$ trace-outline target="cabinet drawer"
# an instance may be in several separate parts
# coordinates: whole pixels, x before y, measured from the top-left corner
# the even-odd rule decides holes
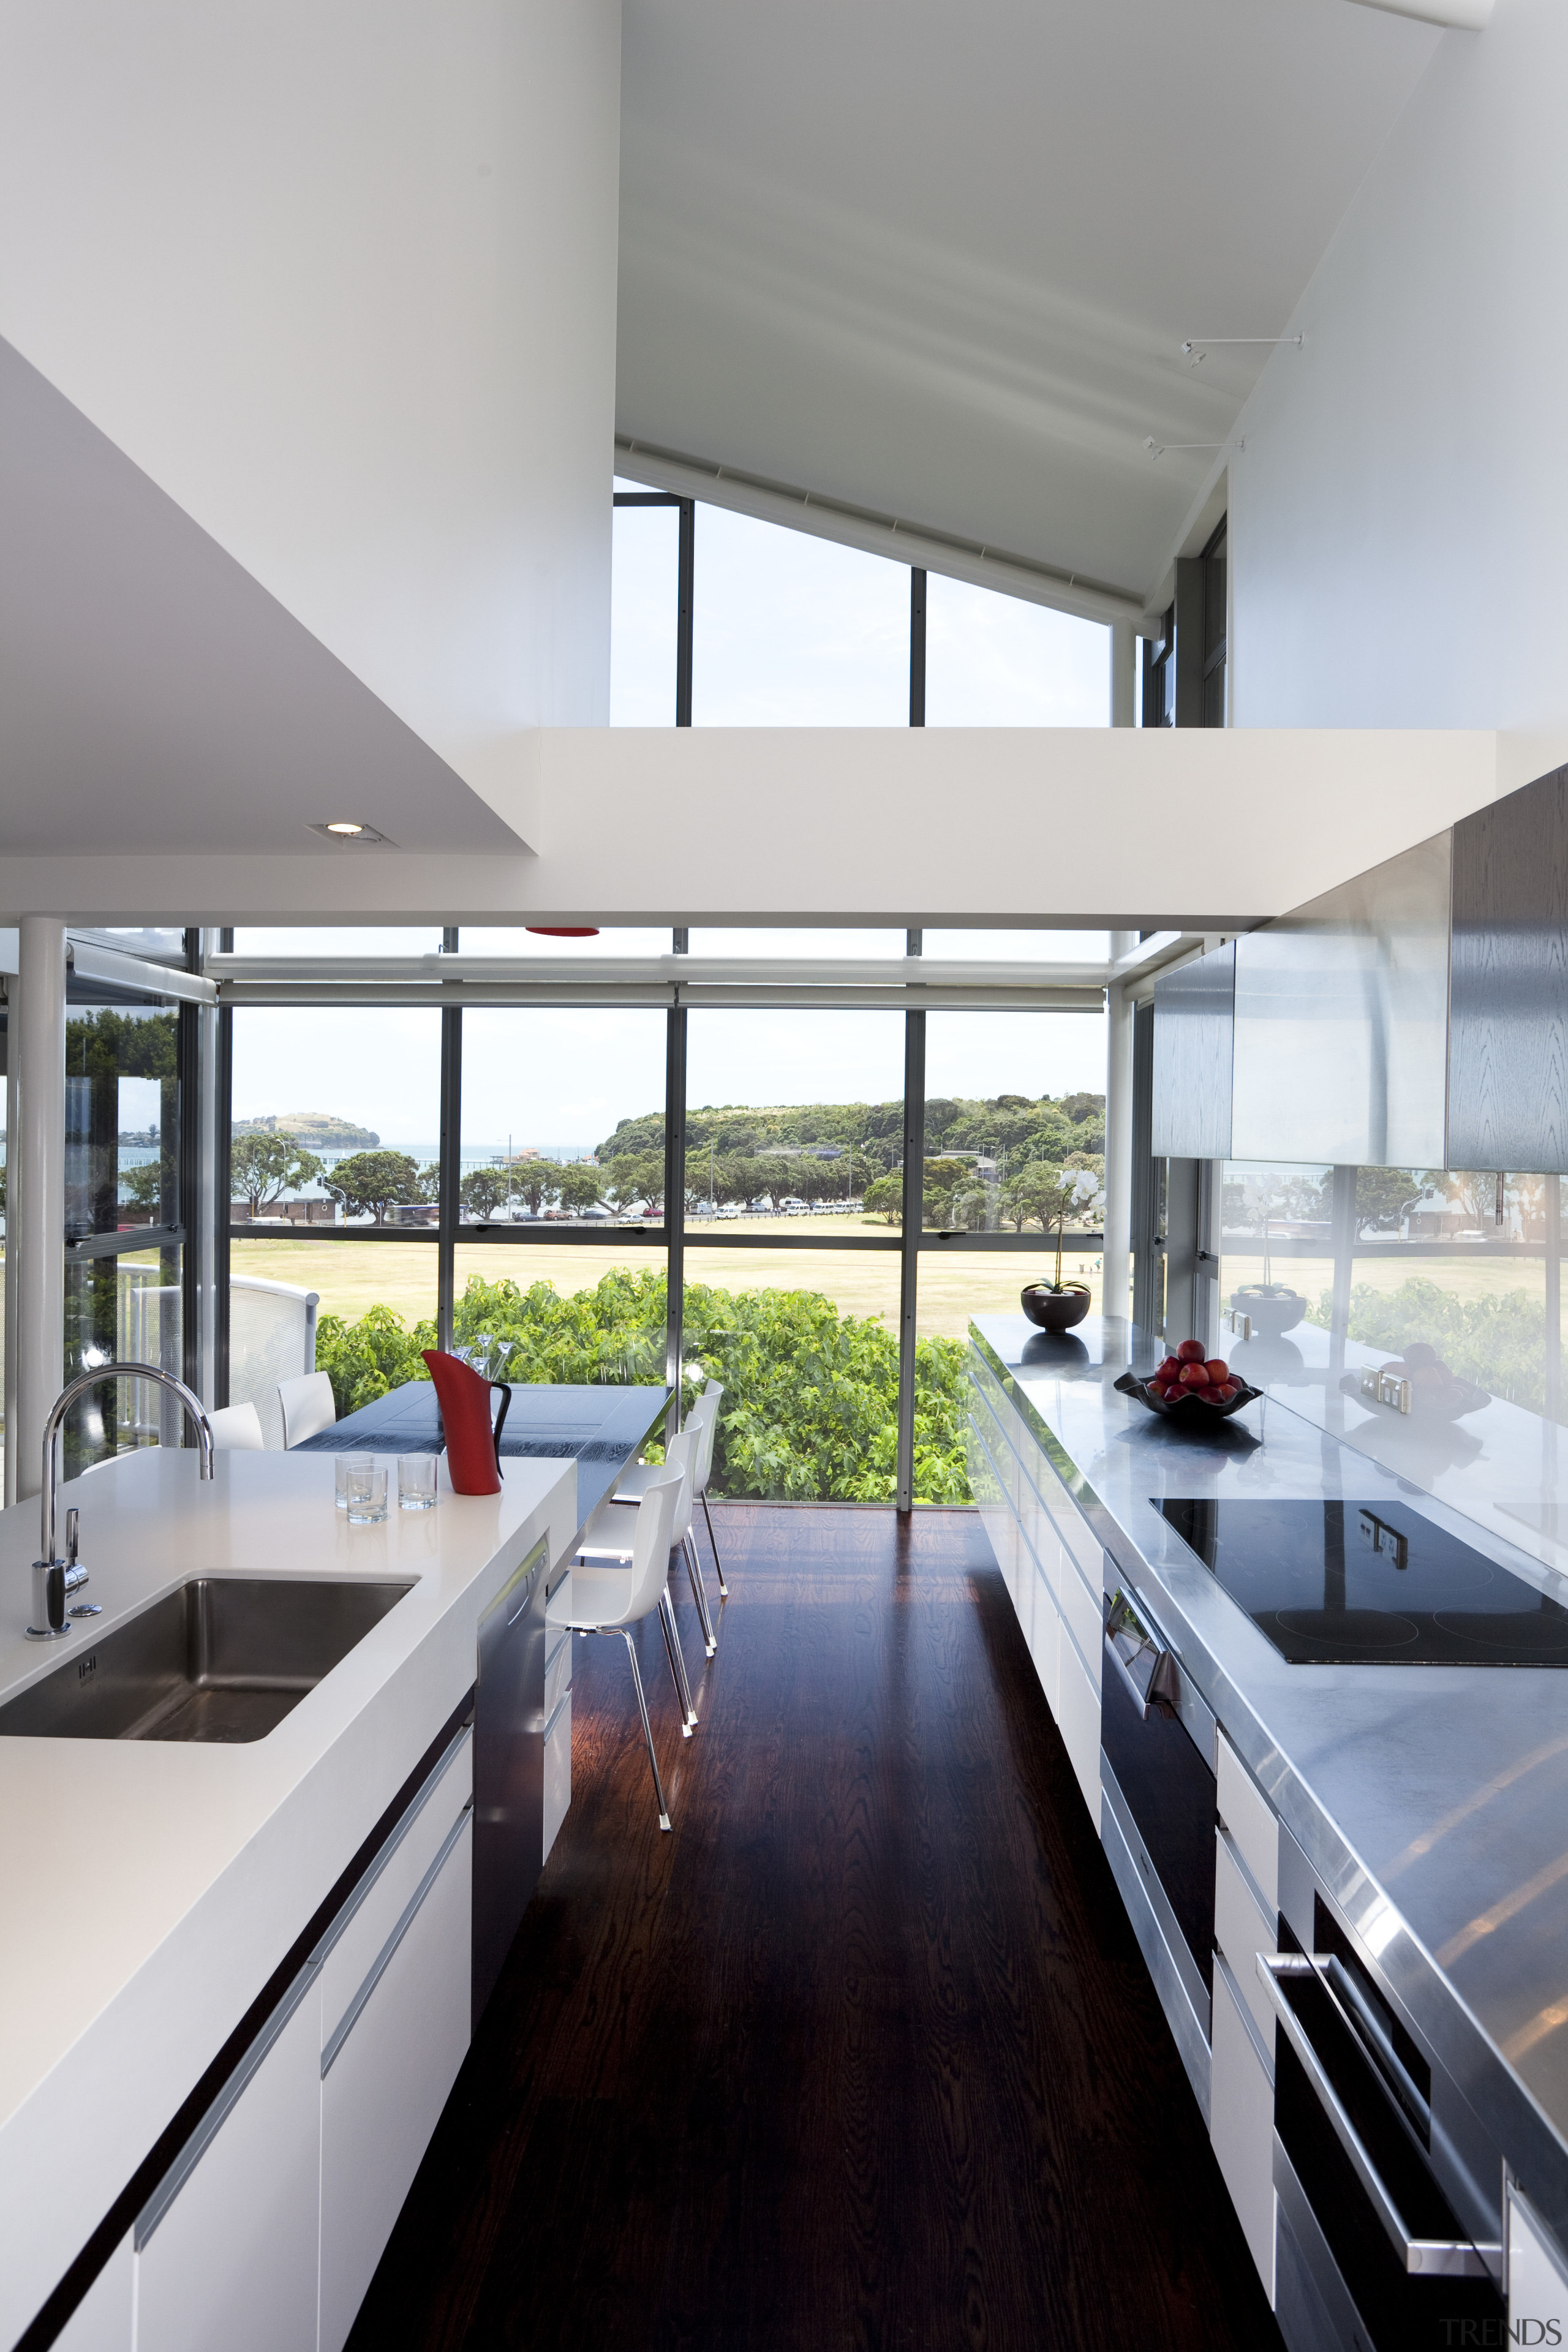
[[[1042,1580],[1037,1593],[1033,1624],[1029,1638],[1030,1654],[1053,1719],[1058,1716],[1058,1687],[1060,1622],[1052,1596]]]
[[[134,2259],[132,2235],[127,2232],[54,2342],[54,2352],[132,2352],[134,2341]]]
[[[570,1805],[572,1762],[572,1704],[569,1691],[559,1703],[559,1709],[548,1724],[544,1743],[543,1769],[543,1858],[547,1860]]]
[[[1215,1966],[1213,1990],[1210,2096],[1210,2129],[1215,2155],[1271,2305],[1274,2294],[1275,2193],[1272,2179],[1274,2100],[1273,2084],[1234,1994],[1232,1972],[1222,1963]]]
[[[1098,1832],[1100,1816],[1100,1704],[1098,1691],[1091,1685],[1072,1644],[1064,1635],[1059,1646],[1058,1727]]]
[[[1228,1963],[1238,1988],[1270,2055],[1274,2048],[1274,2012],[1257,1974],[1257,1956],[1260,1951],[1271,1956],[1278,1950],[1278,1921],[1261,1909],[1226,1832],[1216,1831],[1215,1941]]]
[[[320,2352],[340,2352],[469,2045],[471,1993],[472,1816],[466,1813],[422,1900],[330,2063],[320,2080],[321,2149],[321,2179]]]
[[[1216,1740],[1216,1811],[1270,1910],[1277,1913],[1279,1899],[1279,1825],[1276,1814],[1221,1732]]]
[[[544,1686],[543,1713],[547,1724],[560,1700],[573,1685],[573,1635],[552,1628],[548,1638],[553,1643],[546,1659]]]
[[[1521,2344],[1568,2344],[1568,2272],[1549,2231],[1516,2188],[1509,2195],[1509,2320],[1515,2332],[1509,2340]],[[1540,2324],[1526,2332],[1523,2324],[1527,2320]],[[1551,2331],[1551,2323],[1556,2323],[1555,2336]]]
[[[1088,1671],[1091,1684],[1098,1695],[1104,1626],[1103,1601],[1098,1592],[1090,1593],[1070,1560],[1063,1560],[1059,1589],[1060,1612],[1077,1643],[1082,1666]]]
[[[331,2042],[453,1824],[472,1797],[472,1738],[466,1726],[414,1801],[400,1829],[333,1928],[321,1952],[321,2041],[323,2048]]]
[[[313,1971],[278,2012],[282,2021],[205,2145],[197,2138],[136,2223],[136,2345],[144,2352],[316,2352],[321,2104],[319,2027]]]

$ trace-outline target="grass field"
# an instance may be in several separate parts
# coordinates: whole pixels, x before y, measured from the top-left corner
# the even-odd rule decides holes
[[[389,1305],[411,1323],[436,1313],[436,1250],[427,1244],[277,1239],[234,1241],[232,1274],[295,1284],[320,1293],[321,1311],[356,1319],[373,1304]],[[687,1281],[727,1290],[810,1289],[830,1297],[842,1313],[879,1318],[891,1328],[897,1325],[900,1259],[895,1252],[739,1249],[703,1245],[687,1249]],[[1026,1281],[1050,1276],[1055,1254],[1042,1242],[1038,1254],[925,1253],[920,1261],[919,1334],[965,1338],[971,1315],[1017,1311],[1019,1289]],[[459,1244],[456,1266],[459,1294],[470,1275],[490,1282],[509,1277],[521,1286],[545,1279],[564,1296],[589,1288],[611,1267],[660,1261],[663,1254],[618,1244],[575,1245],[542,1241],[516,1244],[477,1241]],[[1064,1278],[1088,1281],[1099,1311],[1099,1256],[1076,1257],[1064,1253]],[[811,1220],[812,1234],[887,1233],[880,1223],[847,1218]],[[718,1231],[770,1234],[777,1229],[774,1220],[734,1221]]]

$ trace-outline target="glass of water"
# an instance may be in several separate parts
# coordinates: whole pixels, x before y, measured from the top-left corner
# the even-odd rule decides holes
[[[398,1501],[401,1510],[420,1511],[432,1508],[436,1503],[437,1457],[433,1453],[404,1454],[398,1458]]]
[[[347,1478],[347,1517],[350,1524],[367,1524],[384,1521],[387,1516],[387,1473],[384,1465],[366,1457],[354,1457],[351,1462]]]
[[[351,1470],[355,1468],[367,1469],[373,1467],[373,1458],[369,1454],[338,1453],[334,1457],[335,1486],[335,1504],[338,1510],[346,1512],[348,1506],[348,1480]]]

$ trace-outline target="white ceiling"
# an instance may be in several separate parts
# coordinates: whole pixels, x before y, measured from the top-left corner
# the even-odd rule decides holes
[[[1180,355],[1184,338],[1280,334],[1378,145],[1444,35],[1403,17],[1336,0],[626,0],[617,433],[974,541],[1142,596],[1152,592],[1214,458],[1202,452],[1151,459],[1144,443],[1224,442],[1267,352],[1213,351],[1195,371]]]
[[[377,851],[313,841],[308,825],[339,816],[371,824],[405,850],[521,851],[518,836],[421,740],[9,344],[0,341],[0,855],[21,856],[69,848],[84,853],[313,852],[325,863],[376,856]]]

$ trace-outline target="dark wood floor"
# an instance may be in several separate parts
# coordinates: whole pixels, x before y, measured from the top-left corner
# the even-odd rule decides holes
[[[660,1836],[620,1643],[577,1644],[573,1809],[354,2330],[353,2352],[460,2347],[610,2352],[790,2347],[1218,2352],[1279,2345],[1197,2112],[975,1515],[725,1507],[719,1525],[732,1587],[718,1654],[696,1696],[702,1724],[684,1750],[656,1631],[642,1651],[676,1828]],[[683,1612],[692,1674],[701,1656],[689,1601]]]

